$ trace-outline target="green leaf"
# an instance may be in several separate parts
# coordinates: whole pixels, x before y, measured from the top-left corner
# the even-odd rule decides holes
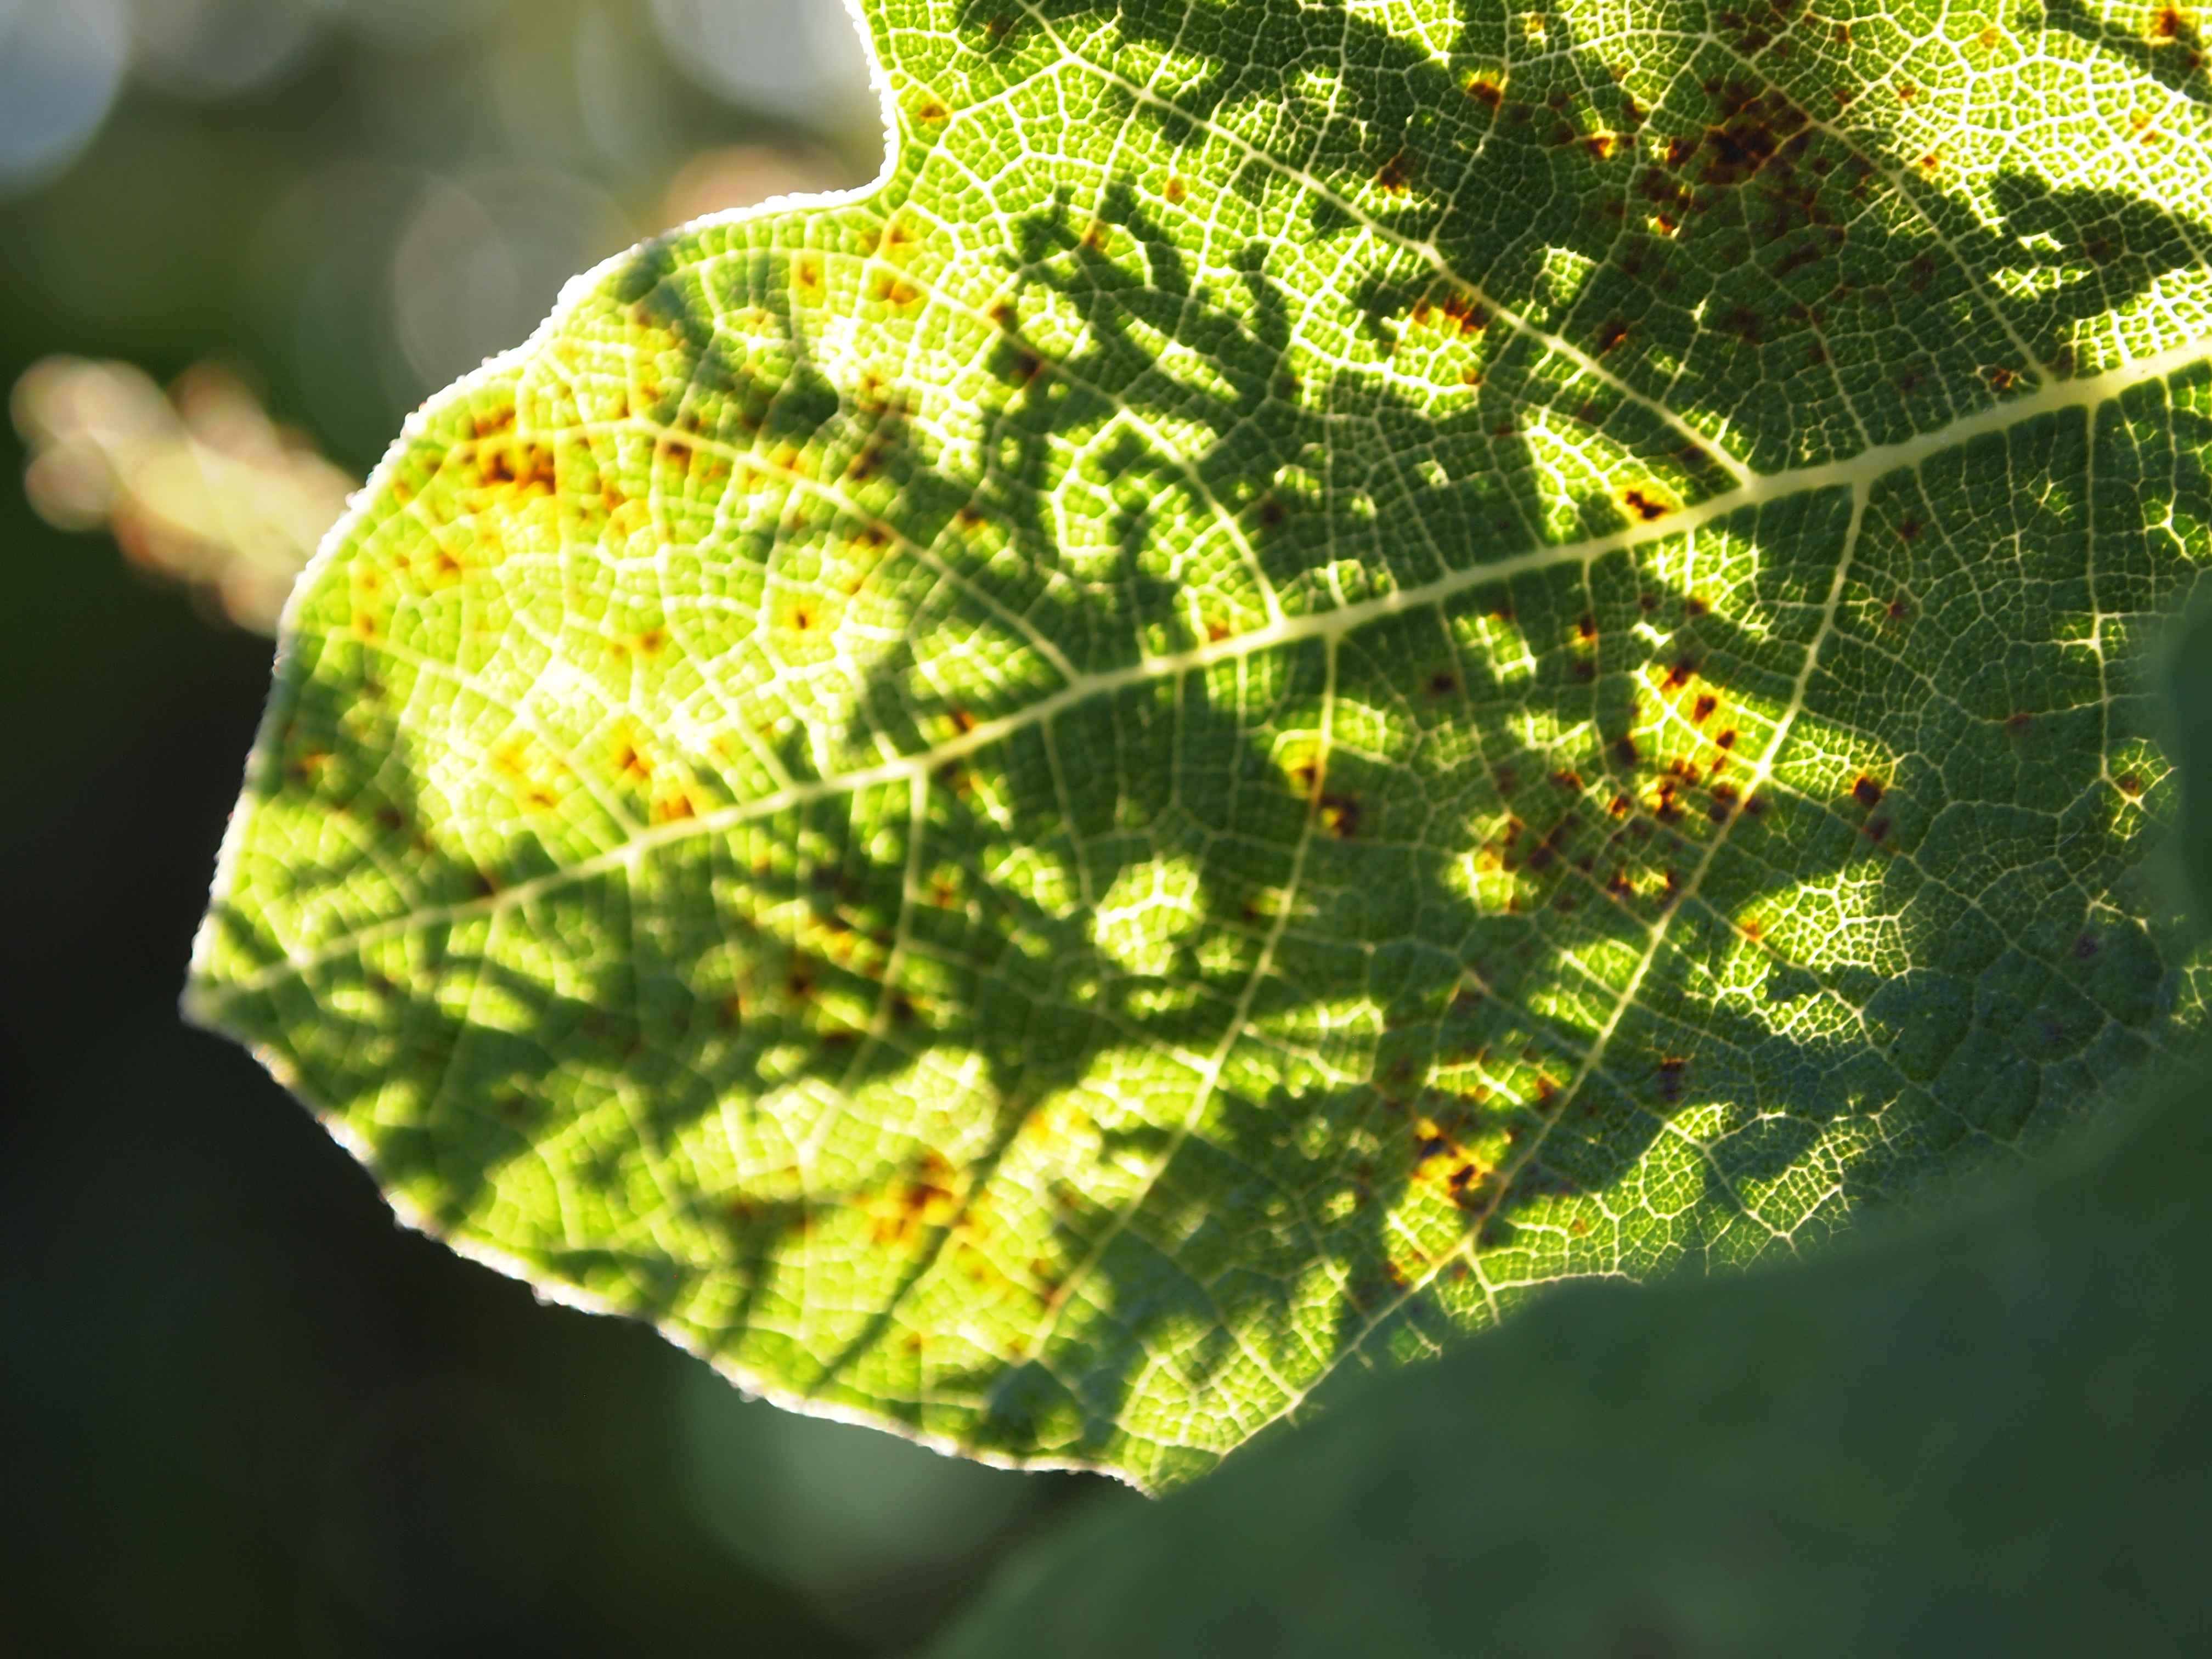
[[[2157,636],[2207,559],[2212,137],[2194,27],[2178,14],[1936,7],[1846,22],[1803,11],[1207,0],[871,0],[893,145],[870,191],[702,224],[579,280],[541,334],[425,408],[302,582],[193,973],[191,1012],[252,1042],[380,1176],[403,1216],[562,1295],[650,1318],[752,1388],[997,1458],[1103,1466],[1156,1487],[1196,1473],[1352,1368],[1427,1355],[1566,1277],[1656,1275],[1786,1255],[1978,1164],[2045,1146],[2200,1022],[2203,986],[2144,860],[2175,809],[2152,708]]]
[[[1952,1218],[1844,1246],[1819,1261],[1638,1291],[1579,1288],[1435,1365],[1378,1381],[1306,1432],[1270,1437],[1198,1487],[1060,1534],[1014,1564],[931,1657],[1267,1655],[1268,1659],[1510,1654],[1532,1659],[1734,1659],[2204,1652],[2212,1635],[2201,1565],[2212,1543],[2212,1327],[2203,1296],[2212,1248],[2203,1218],[2212,1166],[2212,1093],[2202,1068],[2120,1146]]]

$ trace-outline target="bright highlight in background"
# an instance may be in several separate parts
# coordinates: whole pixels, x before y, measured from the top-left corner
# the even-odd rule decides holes
[[[0,194],[43,183],[63,169],[98,131],[119,88],[131,41],[124,11],[116,0],[0,0]]]

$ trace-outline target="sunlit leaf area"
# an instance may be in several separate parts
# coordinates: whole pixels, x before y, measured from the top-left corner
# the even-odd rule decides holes
[[[645,1330],[536,1304],[527,1291],[396,1228],[373,1184],[244,1053],[179,1028],[175,991],[268,675],[269,639],[293,576],[414,407],[450,380],[530,334],[569,276],[655,231],[767,197],[860,184],[881,164],[880,118],[842,8],[736,0],[0,0],[0,393],[12,387],[13,450],[0,490],[0,674],[7,684],[0,928],[11,945],[0,1052],[0,1478],[12,1542],[0,1559],[0,1648],[12,1655],[863,1654],[896,1650],[934,1624],[1000,1554],[1109,1483],[1004,1474],[755,1403]]]

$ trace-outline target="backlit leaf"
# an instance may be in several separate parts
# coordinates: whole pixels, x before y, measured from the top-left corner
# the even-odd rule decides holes
[[[2121,8],[1717,10],[1649,0],[1517,11],[1466,0],[869,0],[892,148],[874,188],[695,227],[579,280],[540,335],[425,408],[303,581],[193,973],[192,1012],[252,1042],[381,1177],[404,1215],[560,1293],[650,1318],[752,1387],[1000,1458],[1099,1465],[1156,1486],[1202,1470],[1344,1369],[1427,1355],[1559,1279],[1736,1264],[1796,1250],[1975,1163],[2045,1146],[2198,1021],[2202,988],[2148,854],[2174,808],[2152,704],[2158,635],[2208,558],[2212,95],[2191,16]]]

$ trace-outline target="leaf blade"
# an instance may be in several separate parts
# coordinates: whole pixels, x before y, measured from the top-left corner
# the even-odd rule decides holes
[[[1106,1465],[1151,1486],[1200,1471],[1344,1365],[1428,1353],[1560,1278],[1758,1260],[2002,1152],[2045,1145],[2198,1018],[2184,936],[2136,873],[2166,809],[2138,637],[2181,604],[2205,550],[2194,196],[2055,185],[1971,119],[1952,126],[1988,151],[1954,192],[1900,169],[1887,135],[1819,114],[1854,65],[1650,33],[1632,68],[1480,9],[1406,29],[1350,9],[1127,8],[884,12],[874,20],[900,129],[882,182],[856,200],[695,228],[580,283],[534,343],[428,406],[303,586],[195,972],[194,1009],[270,1052],[419,1222],[540,1282],[654,1320],[754,1386],[993,1456]]]

